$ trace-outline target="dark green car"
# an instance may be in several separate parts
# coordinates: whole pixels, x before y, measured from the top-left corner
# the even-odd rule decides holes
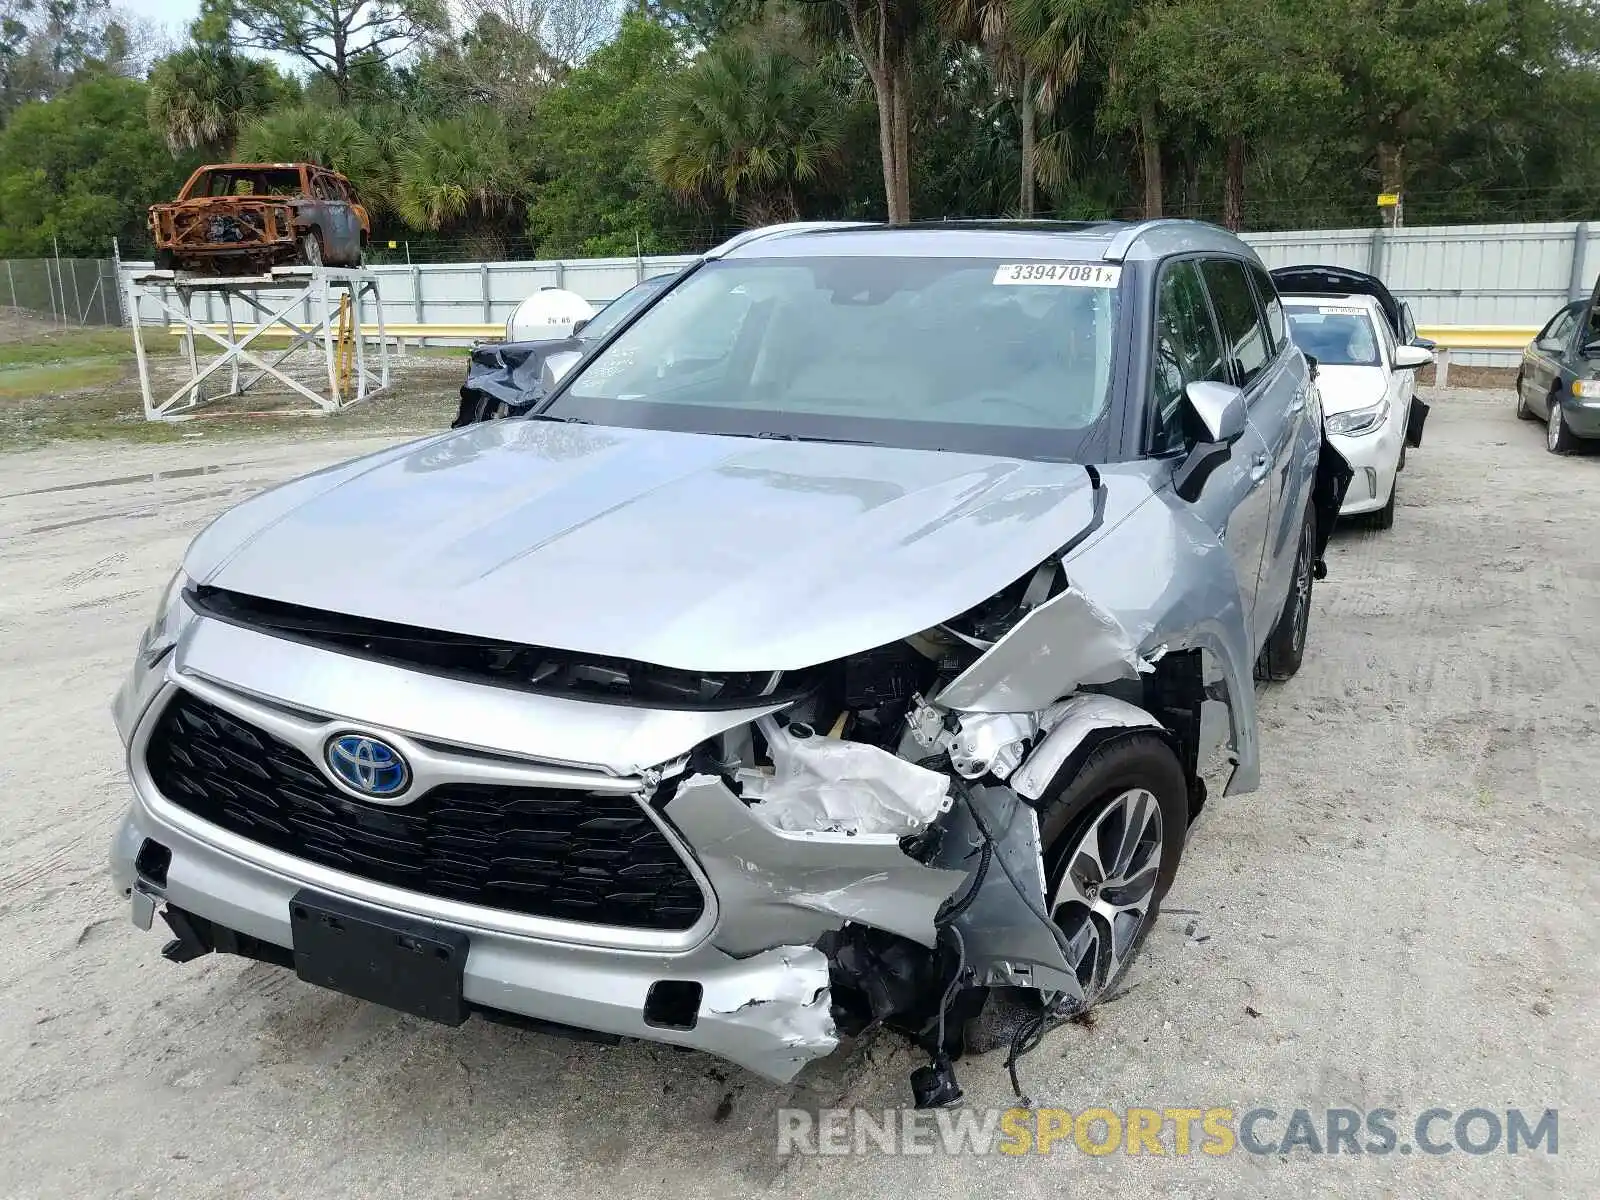
[[[1600,283],[1590,299],[1571,303],[1555,314],[1525,350],[1517,378],[1517,416],[1526,419],[1543,419],[1547,425],[1547,448],[1558,455],[1573,452],[1588,442],[1600,440]]]

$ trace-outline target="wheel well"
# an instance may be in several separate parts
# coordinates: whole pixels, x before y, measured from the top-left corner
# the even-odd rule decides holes
[[[1191,822],[1198,815],[1206,800],[1206,787],[1200,776],[1202,707],[1206,700],[1204,651],[1196,649],[1167,653],[1156,662],[1155,671],[1143,678],[1144,707],[1164,725],[1182,766],[1189,791],[1189,814]]]
[[[1201,649],[1167,653],[1155,663],[1155,671],[1143,677],[1143,707],[1159,720],[1173,735],[1175,747],[1185,771],[1191,778],[1198,774],[1199,766],[1201,705],[1205,699],[1204,672]]]

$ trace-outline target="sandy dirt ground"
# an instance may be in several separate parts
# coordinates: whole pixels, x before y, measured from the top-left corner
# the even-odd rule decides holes
[[[1516,422],[1508,393],[1438,392],[1425,448],[1411,455],[1392,532],[1340,531],[1315,598],[1307,663],[1297,679],[1262,693],[1263,788],[1252,796],[1213,800],[1189,844],[1176,886],[1124,993],[1086,1026],[1058,1030],[1024,1066],[1036,1102],[1069,1107],[1395,1108],[1402,1131],[1425,1108],[1559,1109],[1559,1153],[1360,1156],[1090,1157],[783,1157],[775,1154],[778,1107],[905,1105],[915,1056],[887,1035],[847,1049],[779,1088],[701,1056],[636,1044],[608,1049],[485,1024],[441,1028],[315,989],[274,968],[216,955],[180,968],[160,960],[161,934],[136,932],[108,884],[105,849],[128,790],[107,706],[159,589],[191,536],[217,511],[273,482],[384,443],[296,436],[162,446],[67,445],[0,456],[0,1196],[740,1197],[767,1190],[824,1199],[861,1195],[1150,1196],[1600,1196],[1600,864],[1595,785],[1600,726],[1600,456],[1550,457],[1540,427]],[[1012,1102],[999,1054],[963,1062],[960,1076],[974,1107]]]

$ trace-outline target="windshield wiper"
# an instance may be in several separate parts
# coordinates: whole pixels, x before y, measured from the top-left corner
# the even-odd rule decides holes
[[[817,435],[802,435],[769,431],[744,432],[718,431],[719,436],[741,437],[765,440],[775,440],[793,442],[816,442],[821,443],[875,446],[881,443],[864,440],[825,437]]]
[[[574,416],[558,415],[545,412],[531,411],[526,414],[524,419],[587,425],[593,424],[592,421]]]

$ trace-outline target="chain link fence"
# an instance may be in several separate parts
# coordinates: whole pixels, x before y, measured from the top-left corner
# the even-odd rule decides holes
[[[115,264],[112,259],[48,258],[0,260],[0,305],[15,316],[51,323],[59,327],[115,326],[123,323]]]

